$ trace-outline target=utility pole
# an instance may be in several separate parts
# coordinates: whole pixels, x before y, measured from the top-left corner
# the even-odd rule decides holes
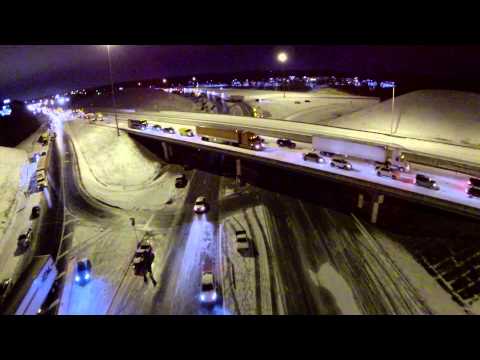
[[[117,135],[120,136],[117,115],[117,109],[115,97],[114,86],[113,80],[112,69],[110,53],[110,45],[107,45],[107,53],[109,66],[109,70],[111,87],[112,97],[112,101],[114,109],[115,119],[117,131]]]

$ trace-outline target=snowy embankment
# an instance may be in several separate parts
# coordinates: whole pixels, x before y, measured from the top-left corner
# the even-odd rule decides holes
[[[96,199],[110,205],[126,209],[138,209],[140,203],[142,209],[157,209],[163,206],[167,200],[173,193],[172,186],[173,180],[166,181],[165,177],[173,177],[173,174],[163,174],[162,165],[157,157],[142,146],[136,143],[126,134],[122,132],[119,137],[114,129],[89,125],[81,121],[66,123],[66,130],[70,134],[74,147],[82,184],[87,192]]]
[[[388,134],[392,133],[399,136],[480,148],[480,94],[456,91],[442,90],[420,90],[396,97],[392,117],[392,101],[388,100],[373,106],[331,121],[328,125]]]
[[[126,90],[116,92],[116,103],[118,108],[125,109],[135,109],[138,111],[158,111],[162,110],[195,112],[198,111],[198,105],[190,99],[174,94],[167,93],[161,90],[145,89],[124,89]],[[77,107],[111,108],[112,100],[110,94],[104,94],[99,96],[95,95],[78,100],[72,106]]]
[[[13,221],[14,217],[15,204],[20,183],[22,168],[28,161],[27,153],[25,151],[6,147],[0,147],[0,189],[2,189],[2,194],[0,197],[0,239],[2,239],[5,232],[11,222]]]

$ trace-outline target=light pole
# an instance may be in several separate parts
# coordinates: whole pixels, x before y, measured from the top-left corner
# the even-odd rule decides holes
[[[393,84],[392,89],[392,112],[391,129],[391,135],[393,135],[394,116],[394,108],[395,92],[395,84]]]
[[[281,52],[277,55],[277,59],[282,65],[283,74],[284,92],[283,96],[285,99],[285,94],[286,90],[285,85],[285,68],[283,64],[287,61],[288,57],[286,53],[285,52]]]
[[[114,109],[115,119],[117,131],[117,135],[120,136],[119,127],[118,128],[117,110],[115,96],[114,86],[113,79],[111,62],[110,51],[110,45],[106,45],[107,49],[108,62],[109,66],[109,70],[111,87],[112,97],[112,101]]]

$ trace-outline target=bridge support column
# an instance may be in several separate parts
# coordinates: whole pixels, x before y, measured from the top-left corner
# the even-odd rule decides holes
[[[241,174],[242,176],[241,167],[241,161],[240,159],[236,159],[236,181],[237,185],[242,185]]]
[[[164,157],[167,162],[170,161],[171,150],[169,145],[167,143],[163,142],[162,143],[162,148],[164,153]]]
[[[381,204],[382,204],[384,199],[384,195],[378,195],[372,206],[371,219],[371,223],[375,224],[377,221],[379,210],[380,203]]]

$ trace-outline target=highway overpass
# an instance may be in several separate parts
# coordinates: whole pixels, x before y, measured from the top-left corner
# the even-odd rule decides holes
[[[287,121],[194,113],[166,112],[144,112],[140,113],[119,110],[117,116],[121,129],[131,133],[160,140],[166,144],[170,143],[191,146],[224,153],[242,159],[248,159],[307,173],[354,185],[376,194],[387,194],[423,203],[447,210],[476,217],[480,217],[480,201],[474,198],[470,199],[464,193],[468,176],[450,171],[440,170],[419,165],[412,170],[432,176],[438,181],[442,190],[436,191],[416,186],[412,183],[412,175],[407,175],[400,181],[394,181],[388,178],[380,178],[376,176],[371,163],[357,161],[354,166],[361,171],[349,172],[316,164],[304,162],[301,157],[301,153],[308,150],[311,145],[312,136],[316,135],[331,136],[374,144],[386,145],[403,149],[412,153],[419,154],[431,160],[433,167],[438,159],[434,157],[434,153],[441,153],[440,159],[448,165],[454,165],[458,168],[463,167],[473,172],[477,169],[480,150],[438,143],[425,144],[425,141],[352,130],[334,128],[325,126],[293,123]],[[127,120],[132,118],[157,123],[164,127],[171,126],[178,130],[181,126],[209,125],[240,128],[253,131],[265,137],[288,137],[301,142],[297,150],[278,148],[275,143],[275,139],[268,139],[273,151],[254,152],[244,149],[216,143],[206,143],[197,137],[183,137],[177,134],[168,134],[152,130],[142,131],[128,128]],[[105,116],[113,120],[113,114],[106,109],[101,109]],[[115,127],[114,121],[103,125]],[[472,154],[478,154],[476,158]]]

